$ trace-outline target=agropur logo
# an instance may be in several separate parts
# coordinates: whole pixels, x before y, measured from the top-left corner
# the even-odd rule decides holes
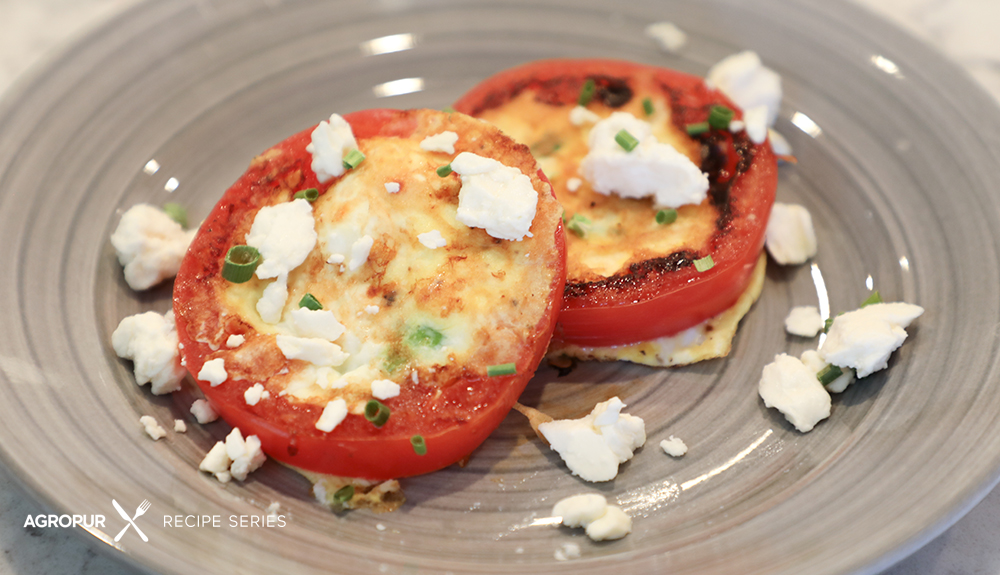
[[[88,528],[105,528],[106,517],[102,515],[67,515],[42,514],[33,516],[27,515],[23,528],[57,528],[83,527]],[[129,529],[133,529],[145,543],[149,540],[136,523],[136,519],[146,513],[150,507],[148,500],[144,500],[136,509],[134,514],[130,516],[116,500],[112,499],[112,504],[120,516],[126,521],[126,525],[120,530],[114,538],[115,543],[120,541]]]

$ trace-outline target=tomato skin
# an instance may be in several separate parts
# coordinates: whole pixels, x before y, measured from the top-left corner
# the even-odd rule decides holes
[[[516,358],[517,374],[497,377],[465,372],[450,381],[437,384],[425,382],[402,384],[399,396],[382,401],[393,413],[381,429],[359,416],[349,416],[329,434],[314,428],[323,406],[288,401],[280,395],[249,407],[243,394],[255,381],[231,380],[214,387],[196,377],[213,350],[204,340],[204,327],[188,322],[204,302],[211,283],[219,280],[222,258],[238,233],[233,228],[248,225],[239,218],[267,203],[266,197],[276,184],[271,165],[255,163],[225,194],[204,222],[183,262],[174,287],[174,310],[184,363],[207,398],[223,418],[246,436],[257,435],[267,456],[312,472],[376,480],[384,480],[427,473],[448,466],[468,456],[501,423],[541,362],[554,327],[565,283],[565,241],[561,224],[556,227],[554,237],[557,264],[546,309],[528,337],[522,353]],[[344,115],[359,141],[378,135],[408,137],[418,126],[412,115],[396,110],[369,110]],[[308,128],[273,147],[292,153],[288,168],[302,170],[301,188],[316,187],[323,193],[338,180],[320,185],[310,167],[310,155],[305,150],[313,128]],[[426,455],[417,455],[410,441],[413,435],[422,435],[427,446]],[[537,175],[548,184],[540,170]]]
[[[675,334],[711,318],[732,305],[746,288],[763,245],[765,231],[777,185],[777,162],[768,141],[747,150],[753,160],[746,171],[737,172],[734,137],[726,132],[722,136],[730,150],[725,164],[714,180],[728,185],[730,217],[714,236],[710,253],[686,254],[669,266],[652,265],[612,276],[608,281],[568,285],[554,335],[556,343],[598,347],[625,345]],[[501,72],[474,87],[453,105],[456,110],[473,115],[500,106],[526,88],[536,90],[538,99],[553,105],[574,106],[585,78],[595,78],[599,92],[605,88],[614,98],[614,91],[640,75],[650,76],[673,104],[672,122],[679,128],[706,120],[708,107],[717,103],[734,109],[738,120],[743,114],[725,95],[706,86],[701,78],[675,71],[628,62],[599,59],[550,60],[531,63]],[[709,271],[697,273],[692,260],[711,254],[715,265]]]

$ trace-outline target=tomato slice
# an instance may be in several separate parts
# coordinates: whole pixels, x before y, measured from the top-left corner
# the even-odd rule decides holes
[[[366,158],[358,168],[322,184],[311,168],[310,127],[267,150],[225,194],[202,225],[183,262],[174,286],[174,306],[183,362],[220,415],[247,436],[258,435],[265,453],[279,461],[317,473],[382,480],[431,472],[466,458],[502,421],[540,363],[552,334],[565,283],[565,246],[559,206],[530,153],[492,127],[463,115],[426,110],[369,110],[345,115]],[[357,319],[344,312],[339,319],[348,327],[373,338],[399,333],[383,347],[394,360],[372,364],[381,377],[400,384],[400,394],[381,401],[392,411],[388,422],[378,428],[359,413],[367,392],[352,391],[351,412],[329,433],[315,426],[334,389],[316,391],[318,399],[297,397],[287,381],[313,369],[301,360],[287,360],[275,345],[277,327],[262,325],[250,307],[238,303],[248,293],[259,293],[267,282],[254,278],[237,288],[221,277],[222,262],[230,246],[242,243],[259,209],[291,201],[294,192],[317,187],[321,197],[313,204],[317,225],[355,207],[358,202],[340,197],[375,187],[369,200],[374,218],[388,226],[435,220],[448,237],[449,247],[432,250],[413,243],[410,259],[402,262],[392,257],[416,231],[407,229],[384,242],[377,237],[366,268],[356,272],[368,282],[356,298],[380,298],[381,310],[364,312],[365,301],[356,303]],[[414,143],[441,131],[455,131],[460,137],[454,148],[498,159],[528,175],[539,198],[531,235],[518,242],[498,241],[479,228],[443,227],[458,200],[459,176],[440,177],[434,171],[454,155],[423,151]],[[489,327],[470,334],[468,349],[434,350],[446,359],[426,360],[410,347],[403,326],[415,312],[461,327],[467,317]],[[288,302],[297,301],[302,292],[321,294],[353,289],[349,273],[332,269],[318,243],[304,263],[290,273]],[[197,377],[206,361],[223,357],[229,378],[215,387]],[[244,393],[259,382],[271,395],[249,406]],[[394,270],[423,269],[409,286],[390,278]],[[515,363],[516,374],[488,377],[487,365]],[[397,150],[415,164],[401,167],[384,160]],[[426,444],[426,454],[417,453],[410,440],[419,434]],[[468,292],[490,281],[509,289]],[[382,181],[401,181],[401,191],[388,194]],[[243,335],[244,343],[232,348],[225,344],[231,334]],[[432,316],[442,300],[450,305],[449,315]],[[470,293],[482,295],[484,309],[474,308]],[[483,268],[506,264],[484,280]],[[516,257],[525,277],[506,262]],[[441,253],[442,266],[426,264]],[[387,213],[376,213],[379,205],[389,206]],[[451,297],[445,301],[439,293],[449,290]],[[286,302],[285,318],[294,305]]]
[[[743,115],[725,95],[707,87],[701,78],[670,70],[615,60],[586,59],[582,60],[550,60],[532,63],[499,73],[476,86],[454,104],[455,109],[493,122],[546,157],[539,160],[551,180],[557,196],[569,209],[605,209],[599,216],[636,210],[636,200],[613,199],[592,192],[585,196],[568,187],[569,178],[576,176],[579,157],[586,152],[586,131],[571,126],[565,121],[544,134],[543,124],[553,125],[551,118],[569,117],[569,110],[576,106],[584,84],[591,79],[596,87],[589,108],[600,116],[622,109],[644,119],[650,102],[669,109],[649,120],[675,135],[682,153],[685,147],[710,177],[709,197],[698,207],[681,206],[681,219],[690,211],[715,223],[711,233],[654,253],[646,243],[648,235],[625,247],[634,255],[619,268],[600,277],[579,270],[575,263],[587,257],[591,248],[586,241],[570,236],[568,282],[554,337],[558,341],[583,346],[612,346],[630,344],[674,334],[711,318],[732,305],[747,286],[764,242],[764,233],[777,186],[777,163],[768,141],[755,146],[744,133],[713,129],[695,137],[687,137],[687,125],[706,121],[712,106],[723,105],[735,110],[737,120]],[[715,266],[704,272],[696,271],[694,261],[711,255]],[[651,222],[656,211],[646,198],[644,218]],[[637,227],[632,219],[625,230]]]

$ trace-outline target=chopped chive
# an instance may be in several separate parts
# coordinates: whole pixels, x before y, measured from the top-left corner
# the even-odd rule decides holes
[[[390,419],[390,409],[379,401],[375,399],[371,399],[365,404],[364,414],[365,418],[377,427],[381,427]]]
[[[647,97],[643,99],[642,104],[644,112],[647,116],[651,116],[655,110],[653,103],[651,99]]]
[[[224,279],[233,283],[244,283],[250,279],[262,260],[259,252],[255,247],[244,245],[234,245],[227,252],[221,274]]]
[[[512,375],[517,373],[516,364],[512,362],[513,363],[508,363],[488,366],[487,371],[487,375],[491,377],[507,375]]]
[[[828,333],[833,324],[835,318],[827,318],[824,323],[824,327],[823,331],[824,333]]]
[[[825,367],[817,373],[817,378],[823,386],[831,383],[843,374],[843,370],[839,367],[831,364]]]
[[[336,502],[343,504],[351,500],[354,496],[355,490],[354,486],[349,484],[339,489],[334,493],[333,498]]]
[[[594,96],[596,89],[596,85],[594,79],[587,79],[581,89],[577,102],[579,106],[587,106]]]
[[[440,346],[444,337],[443,333],[432,327],[425,325],[421,325],[411,332],[408,338],[408,342],[412,346],[435,348]]]
[[[314,311],[323,309],[322,305],[315,296],[310,293],[306,293],[300,300],[298,304],[300,308],[307,308]]]
[[[317,200],[319,196],[318,190],[315,188],[309,188],[295,193],[292,199],[304,199],[310,202],[313,202]]]
[[[735,114],[733,110],[725,106],[715,105],[710,110],[708,120],[708,124],[712,127],[718,129],[727,129]]]
[[[590,225],[592,223],[590,219],[579,214],[575,214],[567,220],[564,219],[566,227],[571,231],[580,237],[585,237]]]
[[[686,125],[686,131],[688,135],[692,136],[699,135],[708,131],[709,129],[709,122],[699,122]]]
[[[626,130],[622,128],[615,136],[615,140],[622,148],[628,152],[632,152],[639,143],[637,139]]]
[[[661,210],[656,213],[655,220],[657,224],[665,225],[673,223],[678,218],[678,213],[676,209],[669,209]]]
[[[714,262],[711,255],[708,255],[704,257],[694,261],[694,266],[698,272],[704,272],[709,270],[715,266]]]
[[[877,303],[883,303],[883,301],[878,290],[875,290],[861,303],[860,308],[863,308],[869,305]]]
[[[413,435],[410,439],[411,444],[416,454],[422,456],[427,453],[427,448],[426,443],[424,439],[421,435]]]
[[[188,220],[186,208],[177,203],[170,202],[163,204],[162,209],[171,219],[178,223],[181,227],[186,229]]]
[[[449,113],[453,113],[456,111],[453,107],[449,106],[445,106],[447,107],[442,108],[442,112]]]
[[[446,177],[451,174],[453,170],[450,163],[440,167],[436,171],[438,176],[442,177]]]
[[[365,158],[365,156],[359,149],[352,149],[343,159],[343,164],[345,169],[353,169],[360,165]]]

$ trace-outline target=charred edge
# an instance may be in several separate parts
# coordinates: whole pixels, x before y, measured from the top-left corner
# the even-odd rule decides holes
[[[738,177],[749,169],[754,155],[754,146],[743,131],[732,135],[732,147],[738,156],[734,174],[729,174],[726,169],[729,162],[725,143],[727,138],[722,132],[712,130],[700,137],[702,161],[701,170],[709,175],[709,185],[708,197],[711,204],[717,209],[719,216],[716,221],[717,234],[725,234],[735,215],[730,197],[731,187]]]
[[[594,290],[601,289],[624,290],[641,284],[650,275],[674,272],[692,265],[699,256],[696,252],[689,250],[681,250],[668,256],[650,259],[631,264],[627,273],[614,275],[602,280],[591,282],[568,283],[565,290],[565,297],[584,297]]]

